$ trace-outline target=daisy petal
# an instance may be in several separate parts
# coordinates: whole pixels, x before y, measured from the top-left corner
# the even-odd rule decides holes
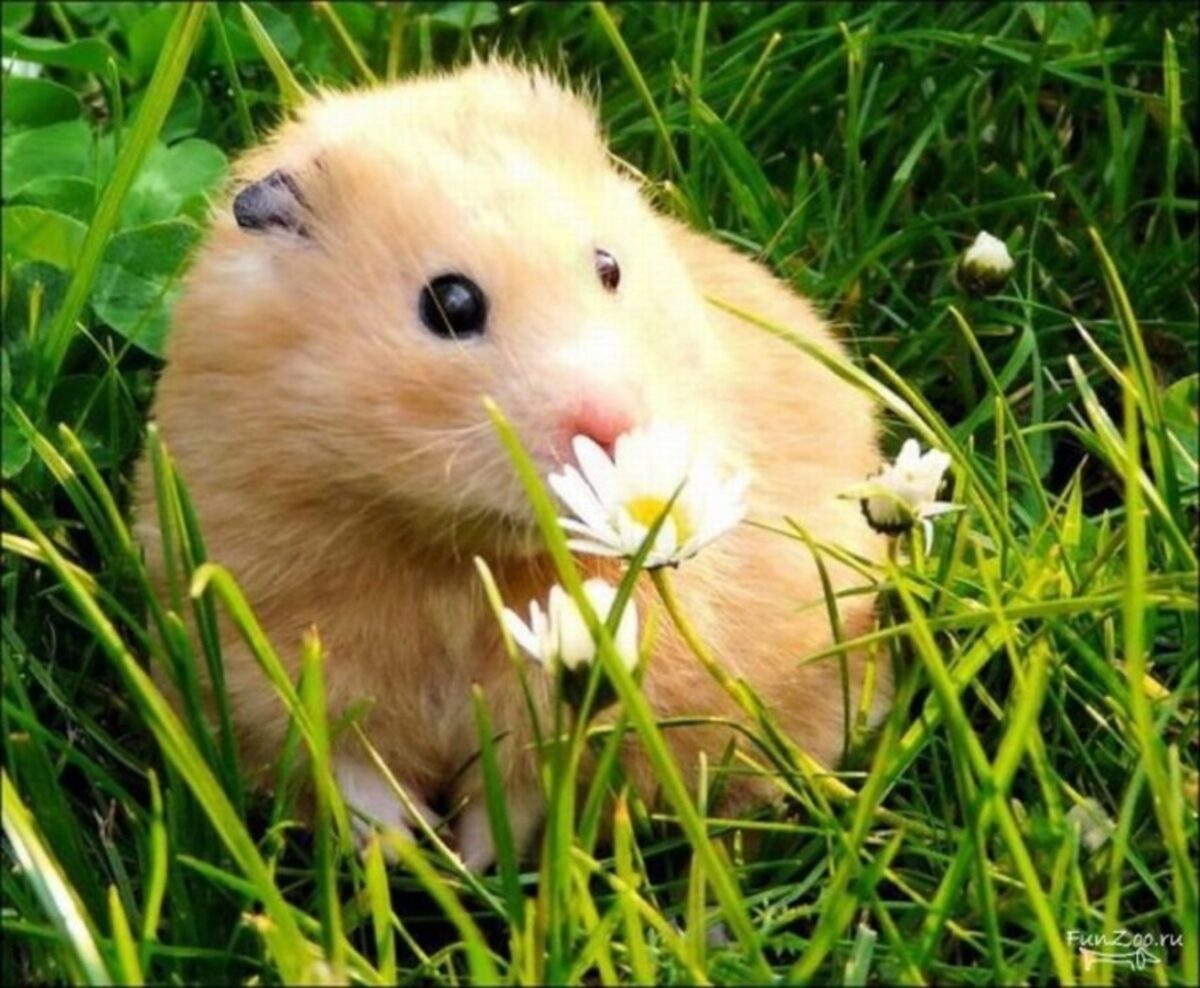
[[[540,661],[544,661],[541,651],[540,644],[532,629],[511,609],[505,608],[502,613],[502,618],[505,626],[515,643],[531,656]]]
[[[903,443],[900,451],[894,463],[895,467],[900,468],[909,468],[914,467],[921,461],[920,444],[916,439],[909,438]]]
[[[617,497],[617,482],[615,465],[601,447],[589,437],[581,435],[575,437],[572,444],[580,469],[601,505],[609,510],[615,504]]]
[[[664,423],[635,429],[618,437],[611,457],[588,436],[575,436],[572,445],[577,464],[549,477],[549,483],[571,516],[559,519],[564,530],[572,536],[571,548],[633,558],[642,546],[655,513],[668,511],[646,556],[647,565],[656,566],[686,558],[736,525],[746,515],[745,495],[750,476],[744,471],[727,478],[711,450],[695,448],[686,429]]]
[[[744,508],[743,502],[750,483],[750,475],[748,471],[740,471],[722,485],[720,492],[720,500],[724,503],[732,505],[740,505]]]
[[[920,512],[921,518],[930,518],[955,511],[962,510],[963,505],[947,502],[931,502],[921,506]]]
[[[586,539],[619,548],[620,544],[620,539],[617,533],[610,526],[600,529],[586,525],[574,519],[559,517],[559,525],[566,532],[572,535],[585,537]]]
[[[608,517],[603,505],[598,501],[595,494],[578,471],[573,467],[567,466],[563,473],[549,475],[547,479],[550,486],[569,509],[582,521],[591,528],[602,530],[608,527]]]
[[[952,463],[952,458],[947,452],[931,448],[924,456],[922,466],[931,476],[936,474],[938,482]]]

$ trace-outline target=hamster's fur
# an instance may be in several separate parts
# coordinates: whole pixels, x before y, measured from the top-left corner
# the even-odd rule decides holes
[[[538,828],[543,809],[525,701],[471,559],[485,557],[508,604],[522,613],[554,582],[521,487],[486,415],[482,396],[495,399],[546,472],[560,465],[573,423],[681,421],[751,473],[749,521],[781,527],[793,516],[820,539],[874,559],[882,548],[855,505],[835,496],[879,467],[873,412],[862,395],[795,348],[705,302],[715,296],[835,351],[840,346],[809,305],[754,261],[657,213],[608,155],[590,102],[542,73],[482,62],[456,72],[363,91],[322,94],[236,165],[235,190],[275,174],[280,213],[239,225],[229,205],[219,209],[177,306],[154,415],[197,507],[210,557],[231,569],[294,676],[302,634],[315,624],[324,646],[330,722],[366,703],[361,725],[418,807],[466,802],[453,824],[461,854],[478,867],[492,852],[481,788],[470,686],[480,683],[490,705],[516,837],[527,848]],[[804,543],[745,522],[672,574],[684,607],[721,662],[749,682],[790,737],[825,766],[841,758],[843,697],[838,661],[803,662],[832,643],[817,567]],[[226,679],[245,765],[267,779],[286,725],[283,706],[235,632],[225,629]],[[658,715],[739,715],[661,615],[644,690]],[[485,334],[465,341],[439,338],[421,323],[418,300],[424,285],[444,272],[464,272],[486,292],[489,308]],[[355,743],[343,736],[337,774],[349,803],[388,826],[413,822]],[[681,767],[694,777],[701,751],[716,765],[736,731],[712,725],[666,731]],[[151,473],[144,460],[139,471],[139,529],[153,572],[163,573]],[[774,786],[735,769],[724,796],[728,813],[777,796]],[[861,635],[872,623],[872,595],[859,592],[838,602],[846,636]],[[649,799],[655,791],[653,772],[631,739],[625,769]],[[617,258],[621,282],[609,292],[593,266],[597,248]],[[890,699],[890,672],[880,667],[872,696],[875,720]],[[829,559],[835,590],[862,587],[863,577]],[[851,658],[851,710],[857,709],[864,661]],[[531,668],[539,705],[549,703],[549,678]],[[645,585],[637,598],[643,619],[660,604]],[[580,558],[586,569],[616,575],[594,559]]]

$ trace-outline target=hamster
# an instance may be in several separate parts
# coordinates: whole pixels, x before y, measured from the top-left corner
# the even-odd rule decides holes
[[[528,850],[545,812],[525,699],[472,560],[487,560],[507,604],[522,613],[554,583],[526,497],[484,409],[484,395],[499,404],[545,473],[569,462],[575,434],[608,446],[626,429],[659,421],[681,422],[750,476],[748,520],[672,574],[683,606],[722,664],[753,686],[783,731],[820,763],[833,767],[843,753],[843,693],[838,660],[802,661],[833,641],[818,573],[805,543],[768,530],[793,516],[818,537],[870,561],[883,547],[854,504],[836,496],[878,468],[877,425],[868,400],[802,352],[705,302],[713,296],[779,324],[834,352],[840,345],[809,304],[753,260],[658,213],[608,153],[591,102],[544,73],[493,61],[372,89],[318,95],[235,165],[234,198],[218,209],[177,304],[153,414],[197,508],[210,557],[230,568],[295,677],[303,632],[315,624],[324,646],[330,722],[365,707],[359,723],[419,812],[436,822],[435,807],[462,807],[449,824],[460,854],[474,868],[492,860],[470,693],[480,683],[490,706],[515,839]],[[283,706],[234,630],[224,632],[228,695],[244,764],[267,781],[287,726]],[[661,614],[643,689],[658,716],[740,716]],[[334,752],[337,778],[350,807],[380,825],[404,829],[415,823],[349,731]],[[712,724],[665,731],[682,770],[694,781],[702,751],[715,766],[738,731]],[[151,474],[144,460],[138,477],[138,525],[152,573],[163,573]],[[779,795],[775,785],[737,767],[724,791],[722,811],[736,813]],[[873,596],[855,592],[838,600],[845,635],[861,635],[873,624]],[[657,791],[654,773],[632,737],[622,758],[629,779],[648,800]],[[890,699],[890,675],[880,664],[870,703],[877,722]],[[864,577],[830,559],[834,589],[864,588]],[[865,659],[850,659],[851,711],[858,707]],[[530,669],[537,705],[551,703],[551,678]],[[660,604],[646,579],[636,598],[643,619]],[[580,556],[586,574],[617,575],[610,562]]]

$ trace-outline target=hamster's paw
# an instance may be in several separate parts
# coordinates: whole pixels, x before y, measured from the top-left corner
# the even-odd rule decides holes
[[[485,872],[495,861],[495,848],[485,801],[481,797],[468,802],[461,811],[454,825],[454,843],[460,858],[468,869],[477,873]]]
[[[411,840],[417,823],[403,803],[392,785],[375,767],[353,757],[339,756],[334,759],[334,774],[349,812],[356,843],[360,851],[364,850],[372,835],[378,832],[393,832]],[[437,827],[441,820],[420,798],[406,789],[411,805],[430,827]],[[385,840],[383,847],[385,857],[394,864],[395,856]]]
[[[485,796],[479,793],[469,798],[454,822],[453,829],[456,849],[465,866],[473,872],[481,873],[487,870],[496,862],[496,851]],[[543,816],[541,793],[537,792],[536,797],[527,799],[516,798],[510,793],[508,803],[508,817],[517,856],[522,857],[528,852],[541,825]]]

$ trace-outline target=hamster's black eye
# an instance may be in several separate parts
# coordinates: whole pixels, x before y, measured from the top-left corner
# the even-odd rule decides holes
[[[487,298],[477,284],[463,275],[453,273],[438,276],[422,289],[420,297],[420,316],[426,327],[436,335],[447,338],[460,338],[483,334],[487,313]]]
[[[607,251],[602,249],[596,249],[594,255],[595,269],[602,285],[609,291],[615,291],[619,284],[621,275],[619,265],[615,257]]]

